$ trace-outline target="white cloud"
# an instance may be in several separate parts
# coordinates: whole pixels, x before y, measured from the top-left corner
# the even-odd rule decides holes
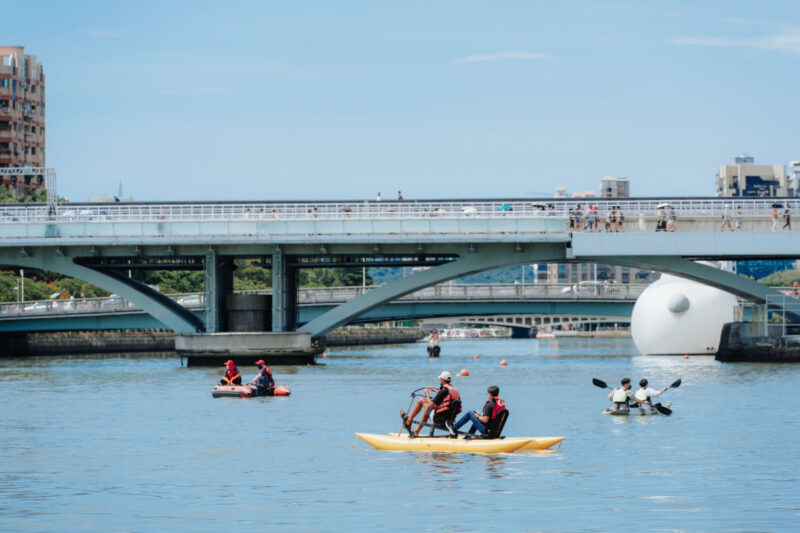
[[[99,30],[84,28],[80,30],[85,33],[94,37],[102,38],[121,39],[125,37],[125,34],[122,32]]]
[[[752,48],[770,51],[776,51],[800,56],[800,27],[790,27],[773,34],[756,37],[730,38],[724,37],[680,37],[669,39],[671,43],[682,45],[709,46],[720,47],[743,47]]]
[[[509,52],[503,52],[471,55],[455,59],[455,62],[460,63],[486,62],[512,59],[531,60],[550,60],[555,59],[553,56],[546,54],[535,52],[519,52],[511,51]]]

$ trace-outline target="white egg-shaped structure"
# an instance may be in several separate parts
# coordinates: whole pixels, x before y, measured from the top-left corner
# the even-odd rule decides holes
[[[654,283],[641,294],[634,307],[631,319],[631,329],[633,340],[638,350],[644,354],[653,355],[714,354],[717,350],[723,325],[734,320],[734,310],[737,300],[734,295],[699,283],[668,275],[662,275],[661,279]]]

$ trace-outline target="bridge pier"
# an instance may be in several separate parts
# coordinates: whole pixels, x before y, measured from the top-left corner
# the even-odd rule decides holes
[[[188,364],[193,366],[222,364],[226,359],[235,358],[241,364],[251,364],[262,358],[269,364],[301,364],[314,363],[316,355],[322,351],[321,347],[312,345],[311,336],[306,333],[296,333],[297,317],[297,269],[288,265],[287,257],[277,245],[272,255],[273,294],[271,298],[253,295],[237,295],[233,293],[233,273],[236,268],[232,257],[217,255],[214,250],[208,250],[205,259],[205,295],[206,333],[176,335],[175,344],[176,350],[180,355],[188,358]]]

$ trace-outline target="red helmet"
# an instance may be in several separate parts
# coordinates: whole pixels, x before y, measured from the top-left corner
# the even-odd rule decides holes
[[[264,360],[260,360],[255,362],[255,365],[259,366],[262,365],[266,365],[265,361]]]

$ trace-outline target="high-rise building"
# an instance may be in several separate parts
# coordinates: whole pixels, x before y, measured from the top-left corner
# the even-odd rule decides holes
[[[789,185],[790,191],[789,196],[800,196],[800,161],[791,161],[789,164]]]
[[[607,282],[619,284],[627,284],[648,283],[653,280],[653,274],[649,271],[618,265],[608,265],[585,263],[561,263],[557,264],[549,264],[547,268],[549,283],[558,284],[574,284],[584,282]]]
[[[765,197],[788,196],[788,189],[785,165],[756,165],[752,156],[742,155],[734,159],[734,164],[721,166],[717,172],[717,197]]]
[[[14,46],[0,46],[0,167],[45,167],[45,78],[42,64],[33,56],[24,53],[24,47]],[[35,175],[23,175],[21,176],[2,176],[3,183],[9,186],[15,193],[23,193],[44,186],[44,177]]]
[[[622,177],[616,178],[609,175],[601,178],[600,189],[600,198],[615,198],[630,197],[629,179]]]

